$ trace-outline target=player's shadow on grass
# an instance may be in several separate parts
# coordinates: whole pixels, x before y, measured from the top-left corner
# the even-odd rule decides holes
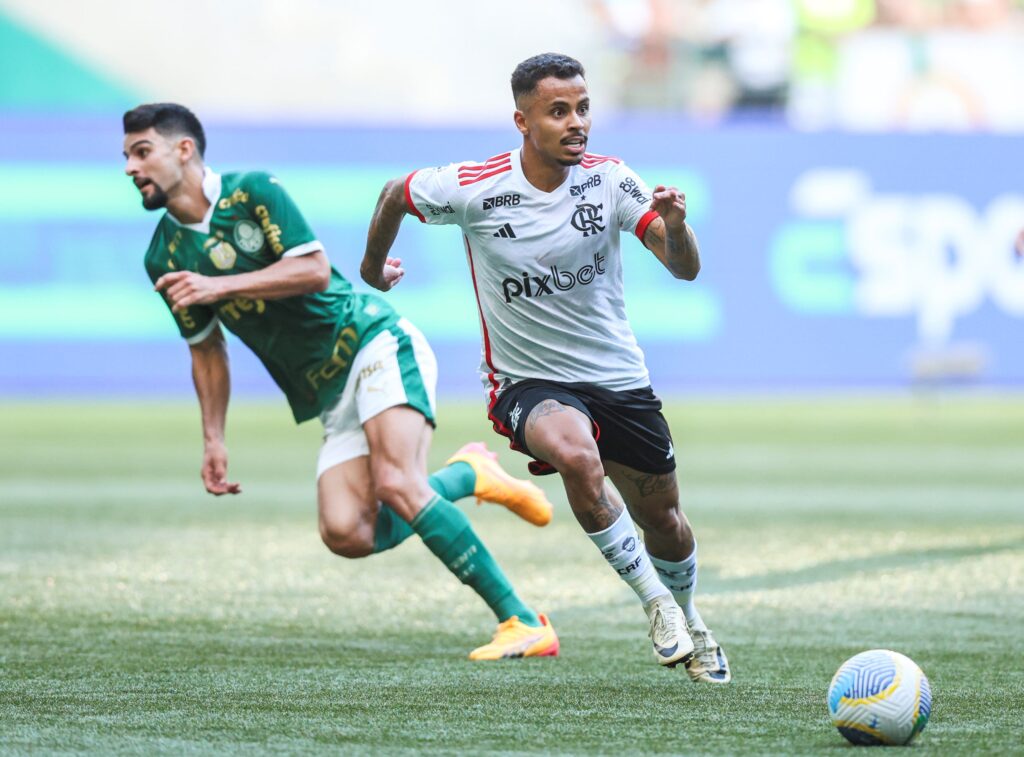
[[[790,588],[845,578],[859,573],[865,574],[910,568],[920,568],[930,563],[954,561],[979,556],[1024,549],[1024,540],[1017,539],[1012,541],[986,545],[955,546],[902,551],[873,556],[862,556],[816,564],[793,571],[780,571],[735,578],[721,578],[713,568],[702,568],[700,575],[700,593],[712,593],[732,591],[751,591]]]

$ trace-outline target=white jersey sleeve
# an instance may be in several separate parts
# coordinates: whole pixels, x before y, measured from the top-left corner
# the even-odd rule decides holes
[[[462,224],[465,216],[465,199],[460,205],[459,178],[459,164],[422,169],[412,172],[405,180],[405,197],[408,210],[419,218],[421,222],[431,224]]]
[[[648,225],[657,217],[657,213],[651,209],[652,192],[640,177],[631,169],[622,162],[615,166],[612,176],[615,185],[614,195],[616,199],[616,216],[620,230],[634,234],[642,241]]]

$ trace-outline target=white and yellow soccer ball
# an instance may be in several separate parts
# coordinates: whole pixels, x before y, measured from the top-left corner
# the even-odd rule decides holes
[[[930,685],[922,670],[907,656],[888,650],[869,650],[853,656],[838,669],[829,686],[827,702],[833,724],[846,739],[855,745],[906,745],[923,730],[929,719],[932,704]]]

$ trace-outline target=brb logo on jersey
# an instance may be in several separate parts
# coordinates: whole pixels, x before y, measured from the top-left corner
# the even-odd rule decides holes
[[[501,282],[506,303],[511,303],[512,299],[520,297],[535,298],[547,294],[552,295],[559,291],[568,291],[579,285],[585,286],[593,282],[598,275],[603,275],[606,271],[604,265],[605,257],[595,253],[593,265],[589,264],[584,265],[574,272],[561,270],[556,266],[550,266],[550,273],[540,276],[522,272],[519,277],[507,277]]]
[[[482,209],[485,210],[502,207],[514,207],[519,205],[521,200],[521,195],[518,193],[510,193],[508,194],[500,195],[493,197],[483,199],[482,204]]]
[[[603,217],[600,212],[603,208],[603,204],[594,205],[589,203],[581,203],[577,207],[572,216],[571,221],[572,226],[583,233],[584,238],[604,231],[606,227],[602,225]]]

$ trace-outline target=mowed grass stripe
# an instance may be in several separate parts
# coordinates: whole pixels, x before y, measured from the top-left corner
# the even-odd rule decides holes
[[[932,480],[1024,485],[1024,446],[992,449],[953,446],[933,447],[925,452],[902,445],[823,445],[772,444],[734,446],[692,441],[678,451],[677,460],[682,481],[719,477],[724,472],[745,478],[774,479],[798,476],[823,480],[855,480],[867,477],[884,480],[911,481],[926,477]],[[4,483],[24,480],[39,487],[39,476],[48,474],[57,463],[65,470],[96,481],[101,486],[103,473],[92,465],[92,458],[71,444],[56,442],[45,447],[21,451],[21,469],[4,477]],[[154,458],[160,459],[164,470],[185,471],[195,466],[195,456],[190,450],[144,447],[127,451],[118,462],[123,471],[118,480],[159,481],[164,485],[187,485],[180,475],[156,475],[152,468]],[[294,470],[304,463],[302,455],[293,451],[284,468],[280,461],[249,457],[237,461],[242,472],[255,471],[261,481],[293,485]],[[315,455],[318,444],[297,438],[295,447],[304,448],[309,459]]]
[[[824,509],[834,510],[840,519],[871,513],[892,514],[895,507],[902,516],[922,514],[941,520],[960,519],[961,515],[949,512],[958,507],[968,507],[977,518],[993,514],[1012,515],[1021,513],[1024,488],[1005,481],[987,486],[968,484],[963,485],[846,483],[829,486],[815,482],[804,486],[775,483],[732,485],[685,484],[681,487],[684,509],[690,514],[704,516],[715,510],[763,512],[765,508],[783,508],[790,513],[817,513]],[[170,482],[157,486],[158,496],[150,483],[104,482],[84,488],[79,484],[47,484],[43,487],[25,481],[0,484],[0,513],[6,518],[38,518],[40,506],[70,521],[95,519],[85,506],[109,504],[135,504],[144,509],[160,503],[186,503],[186,510],[211,506],[203,495],[196,494],[196,483]],[[226,501],[220,507],[242,509],[253,515],[315,510],[315,492],[309,487],[301,491],[284,484],[263,484],[258,502],[254,496],[244,501]],[[158,521],[177,520],[183,513],[177,511],[151,516]],[[558,517],[573,518],[566,505],[557,507]],[[225,511],[224,518],[236,518],[238,513]]]
[[[464,656],[494,629],[489,612],[415,541],[365,561],[345,561],[325,551],[316,532],[312,467],[319,439],[315,424],[294,429],[282,404],[233,404],[228,425],[232,472],[247,488],[241,498],[211,498],[200,489],[198,423],[190,403],[0,406],[0,753],[190,754],[213,753],[367,754],[819,754],[845,746],[827,720],[823,697],[832,672],[852,653],[881,645],[910,654],[929,674],[937,700],[932,720],[916,747],[921,753],[994,754],[1019,752],[1019,723],[1012,703],[1024,698],[1024,527],[1017,455],[1024,447],[1024,400],[1004,397],[701,401],[666,406],[677,440],[684,505],[698,529],[702,556],[700,607],[731,655],[736,681],[723,689],[700,687],[653,664],[642,610],[576,526],[555,478],[539,480],[556,501],[556,520],[546,529],[531,528],[500,509],[463,506],[524,597],[552,616],[564,644],[561,659],[473,665]],[[492,438],[478,403],[442,406],[432,464],[470,438]],[[502,448],[502,459],[519,475],[525,461]]]

